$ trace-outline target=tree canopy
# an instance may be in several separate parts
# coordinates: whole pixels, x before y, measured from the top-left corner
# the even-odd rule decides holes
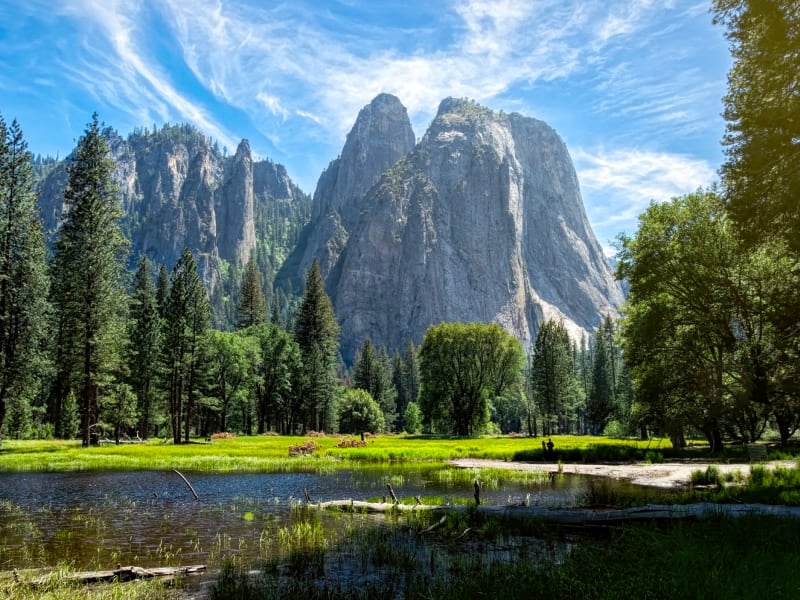
[[[420,374],[421,384],[420,407],[429,426],[435,428],[447,428],[459,435],[469,435],[479,432],[487,420],[488,402],[490,398],[502,395],[512,390],[520,391],[524,361],[524,353],[520,342],[496,324],[469,323],[444,323],[429,328],[424,337],[420,350]]]

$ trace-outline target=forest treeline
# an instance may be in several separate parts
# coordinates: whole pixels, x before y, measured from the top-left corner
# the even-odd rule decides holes
[[[593,353],[594,344],[573,345],[559,323],[544,323],[533,359],[528,364],[519,342],[495,324],[444,324],[430,328],[418,352],[411,341],[401,354],[365,340],[351,369],[340,359],[338,325],[317,264],[312,265],[296,310],[287,311],[275,296],[268,307],[256,261],[251,259],[243,273],[234,331],[213,330],[209,298],[192,254],[187,248],[171,270],[141,257],[134,273],[127,272],[129,245],[121,225],[123,216],[113,175],[114,164],[98,119],[94,115],[70,160],[64,196],[66,211],[48,251],[37,210],[34,165],[18,124],[0,122],[0,174],[3,192],[0,219],[0,341],[2,348],[0,399],[2,434],[13,437],[79,437],[86,446],[105,438],[170,437],[176,444],[225,430],[249,434],[319,431],[426,431],[470,434],[527,430],[531,434],[572,431],[601,431],[613,414],[615,383],[593,384],[599,373],[623,373],[610,318],[598,334],[608,348]],[[585,410],[593,388],[610,390],[604,415]],[[607,368],[594,363],[612,357]]]
[[[515,431],[535,434],[582,433],[628,435],[667,434],[678,448],[689,434],[703,435],[715,450],[732,441],[754,441],[773,430],[786,443],[800,426],[800,266],[800,168],[800,13],[793,2],[750,3],[743,0],[715,0],[712,9],[716,23],[725,28],[734,61],[724,102],[726,156],[719,185],[651,206],[640,216],[637,233],[620,237],[617,274],[630,288],[618,322],[606,315],[597,331],[576,341],[558,321],[542,322],[533,347],[526,350],[498,325],[446,323],[430,327],[420,346],[388,350],[365,340],[351,369],[340,361],[338,326],[316,262],[307,273],[305,290],[295,308],[265,301],[258,264],[252,259],[243,271],[234,331],[212,330],[210,302],[191,253],[187,249],[172,269],[140,259],[135,273],[128,273],[129,244],[120,225],[121,213],[109,150],[94,116],[69,161],[63,220],[50,247],[46,246],[36,200],[36,171],[43,162],[30,156],[19,124],[0,121],[0,434],[12,437],[80,437],[86,446],[104,437],[171,437],[176,444],[220,431],[298,433],[310,431],[424,431],[469,435]]]

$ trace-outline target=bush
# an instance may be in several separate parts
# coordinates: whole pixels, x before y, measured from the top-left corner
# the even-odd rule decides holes
[[[385,430],[385,419],[381,408],[368,392],[360,389],[347,389],[340,398],[337,407],[339,426],[339,431],[344,433],[379,432]]]
[[[418,404],[414,402],[410,402],[407,407],[404,413],[404,428],[407,433],[411,434],[420,433],[422,426],[422,414]]]

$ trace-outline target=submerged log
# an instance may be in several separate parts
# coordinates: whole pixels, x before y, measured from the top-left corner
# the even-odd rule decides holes
[[[315,508],[356,512],[379,513],[432,511],[437,512],[458,512],[473,511],[480,514],[502,518],[517,518],[536,519],[559,524],[606,524],[642,520],[687,519],[699,519],[723,516],[733,517],[748,516],[770,516],[788,518],[800,518],[800,507],[758,504],[726,504],[704,503],[681,505],[647,505],[640,507],[615,509],[604,508],[600,509],[584,508],[553,509],[542,507],[518,505],[501,506],[475,505],[471,506],[461,505],[450,506],[430,505],[413,505],[369,502],[350,500],[340,500],[308,505]]]
[[[135,566],[118,567],[116,570],[79,572],[63,575],[63,581],[85,584],[122,582],[126,582],[143,579],[160,578],[171,578],[181,575],[194,575],[206,571],[206,565],[191,565],[180,567],[168,567],[146,568]],[[49,577],[42,577],[30,582],[35,586],[47,585],[52,582]]]

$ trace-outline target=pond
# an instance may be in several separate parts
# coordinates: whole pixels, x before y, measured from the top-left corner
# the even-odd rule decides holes
[[[240,474],[184,473],[199,497],[197,501],[178,474],[172,471],[102,472],[0,474],[0,570],[65,565],[79,570],[109,568],[123,563],[145,566],[188,564],[218,564],[222,556],[233,554],[250,563],[276,555],[279,537],[298,519],[298,507],[307,488],[314,502],[339,499],[379,499],[386,495],[389,482],[399,497],[440,497],[446,503],[473,497],[472,476],[482,477],[478,471],[452,478],[453,470],[404,466],[340,471],[323,474]],[[523,502],[539,506],[568,507],[584,502],[594,480],[585,476],[561,475],[533,481],[508,483],[496,480],[484,482],[481,503],[498,505]],[[324,527],[343,528],[349,520],[340,515],[320,514]],[[629,491],[631,484],[612,482],[621,491]]]

